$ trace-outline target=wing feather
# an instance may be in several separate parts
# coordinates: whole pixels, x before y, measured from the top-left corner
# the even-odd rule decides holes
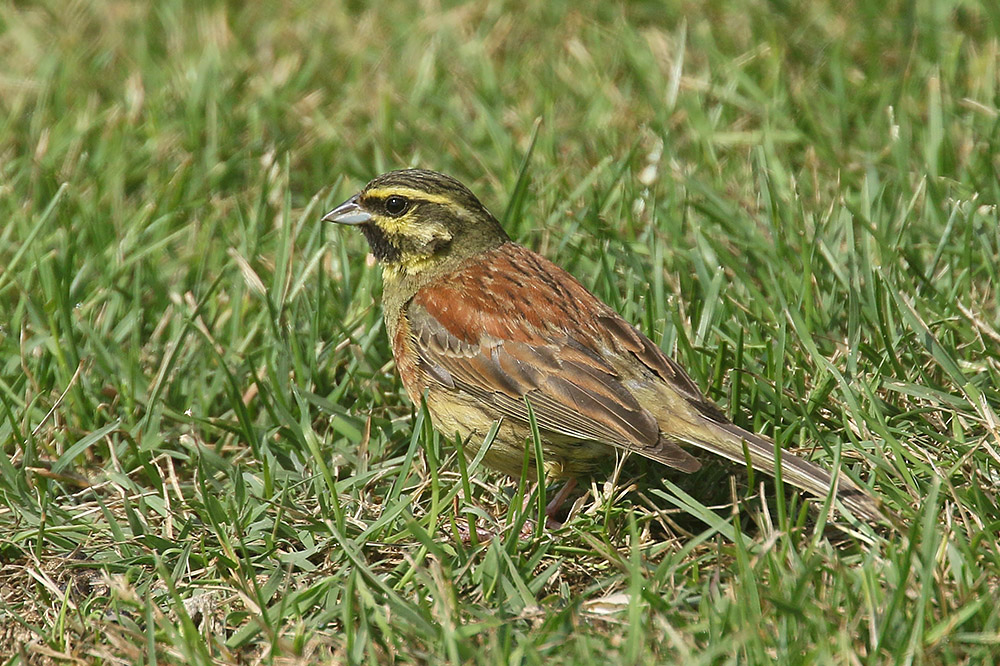
[[[521,328],[513,327],[509,318],[505,331],[512,339],[504,339],[483,333],[473,342],[461,339],[432,313],[426,292],[420,302],[411,302],[407,309],[409,326],[420,363],[429,377],[448,387],[462,390],[493,407],[498,416],[526,422],[529,417],[525,399],[529,401],[540,429],[566,437],[604,442],[628,450],[634,450],[689,472],[699,467],[697,460],[674,443],[663,439],[655,417],[640,405],[611,365],[580,341],[563,332],[556,338],[550,332],[543,337],[526,322]],[[499,331],[497,326],[484,325],[481,330]],[[491,316],[487,311],[475,313],[481,318]],[[456,303],[449,300],[449,308],[454,310]],[[473,314],[465,311],[466,319]]]

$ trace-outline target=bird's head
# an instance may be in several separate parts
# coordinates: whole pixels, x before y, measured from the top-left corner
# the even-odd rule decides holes
[[[322,220],[359,227],[365,236],[376,259],[383,264],[386,274],[413,275],[435,268],[442,268],[506,242],[509,238],[497,221],[468,188],[453,178],[433,171],[410,169],[389,172],[376,177],[357,194],[325,215]]]

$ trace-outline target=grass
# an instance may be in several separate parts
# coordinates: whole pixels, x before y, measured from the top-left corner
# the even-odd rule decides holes
[[[0,471],[0,651],[5,663],[189,664],[351,662],[448,663],[989,663],[1000,650],[1000,508],[1000,217],[1000,13],[989,3],[949,0],[872,3],[530,3],[341,5],[108,1],[13,3],[0,8]],[[898,530],[828,530],[803,496],[734,467],[712,466],[687,479],[652,466],[597,480],[562,530],[533,530],[537,501],[520,508],[536,470],[513,482],[466,463],[408,402],[394,373],[377,305],[381,281],[359,237],[318,223],[320,215],[382,170],[414,165],[446,171],[468,183],[520,241],[557,261],[674,355],[734,420],[824,462],[846,466],[904,519]],[[461,538],[469,520],[499,535],[488,542]]]

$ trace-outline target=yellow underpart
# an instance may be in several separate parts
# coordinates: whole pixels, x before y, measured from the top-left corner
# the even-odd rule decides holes
[[[389,285],[399,280],[405,275],[414,275],[422,271],[436,262],[434,256],[412,256],[408,257],[404,256],[399,261],[392,264],[383,265],[383,285]]]

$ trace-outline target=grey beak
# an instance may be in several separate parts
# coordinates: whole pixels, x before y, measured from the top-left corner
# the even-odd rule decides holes
[[[322,221],[348,225],[358,225],[371,221],[371,215],[363,210],[358,203],[358,195],[355,195],[323,216]]]

